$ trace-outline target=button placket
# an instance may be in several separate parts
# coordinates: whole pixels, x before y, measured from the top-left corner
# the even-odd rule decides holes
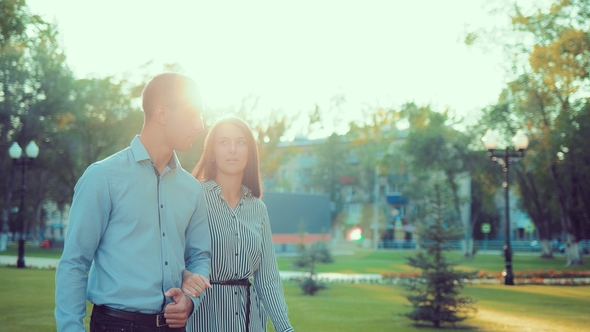
[[[234,221],[236,221],[235,225],[236,229],[236,239],[239,241],[240,237],[239,226],[239,222],[235,212],[234,213],[232,217]],[[237,242],[236,241],[235,257],[238,258],[239,254],[239,242]]]

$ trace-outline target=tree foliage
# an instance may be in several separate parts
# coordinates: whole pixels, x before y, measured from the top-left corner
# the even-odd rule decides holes
[[[0,5],[0,149],[6,152],[14,140],[23,148],[31,141],[35,141],[40,149],[40,153],[32,169],[26,172],[26,201],[24,213],[27,227],[36,237],[44,225],[42,204],[51,199],[61,208],[70,201],[75,183],[88,165],[127,145],[134,134],[140,133],[141,115],[133,105],[125,81],[111,78],[75,79],[66,64],[66,57],[58,42],[58,33],[55,26],[30,13],[23,0],[1,0]],[[0,179],[2,186],[2,232],[8,231],[11,207],[20,204],[13,199],[21,189],[19,185],[20,176],[12,165],[7,153],[0,153],[0,166],[5,174],[11,174]]]
[[[343,188],[346,184],[345,178],[349,178],[354,181],[354,175],[359,175],[355,171],[348,143],[345,138],[334,133],[326,139],[323,143],[316,146],[313,152],[317,158],[317,162],[314,166],[311,176],[311,181],[315,188],[330,195],[330,200],[334,205],[331,214],[331,221],[333,225],[339,214],[342,213],[345,202],[345,198],[342,192]]]
[[[590,133],[581,126],[579,120],[587,118],[590,83],[589,73],[590,57],[589,27],[590,3],[586,0],[560,0],[544,8],[540,3],[536,10],[527,12],[517,5],[508,14],[512,19],[512,34],[522,36],[521,41],[507,43],[513,57],[513,79],[501,95],[497,105],[490,107],[481,122],[494,125],[506,138],[512,136],[518,128],[526,128],[532,140],[526,156],[523,160],[522,170],[517,173],[518,183],[522,190],[524,206],[540,231],[541,238],[548,242],[558,232],[555,225],[557,220],[564,235],[567,248],[568,265],[579,265],[583,263],[578,242],[587,235],[590,224],[589,211],[584,188],[588,187],[585,155],[576,152],[589,149]]]
[[[73,79],[65,63],[65,57],[57,42],[57,33],[54,26],[29,13],[24,1],[16,0],[0,1],[0,150],[7,151],[14,140],[24,147],[33,139],[42,148],[45,142],[50,141],[53,135],[51,131],[55,115],[60,113],[67,102],[67,91]],[[21,180],[19,175],[12,166],[8,153],[0,153],[0,166],[5,174],[11,175],[1,177],[2,189],[2,232],[7,232],[11,207],[17,205],[12,203],[15,190],[21,190],[16,179]],[[47,171],[42,169],[37,172],[27,172],[27,179],[30,204],[25,205],[25,210],[21,212],[32,227],[38,222],[41,199],[48,187],[46,181],[38,181],[48,178]],[[40,156],[38,161],[43,161],[45,156]]]
[[[461,193],[461,180],[470,179],[471,165],[470,160],[476,157],[469,150],[470,137],[463,133],[453,128],[455,120],[449,117],[448,112],[439,113],[431,110],[429,106],[419,107],[411,103],[405,105],[402,112],[410,124],[408,135],[403,145],[403,150],[413,174],[437,172],[443,174],[448,185],[451,190],[452,204],[456,219],[466,230],[464,237],[464,254],[467,258],[473,255],[471,223],[468,216],[462,211],[462,207],[470,197],[465,193]],[[413,196],[419,200],[423,194],[415,192]]]

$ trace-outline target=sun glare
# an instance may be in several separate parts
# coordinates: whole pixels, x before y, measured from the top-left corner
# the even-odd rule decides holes
[[[90,1],[63,0],[58,2],[27,0],[30,10],[57,24],[69,65],[78,77],[109,75],[139,77],[146,74],[144,64],[151,62],[151,70],[158,72],[166,64],[177,64],[201,84],[207,109],[239,109],[244,99],[252,96],[259,100],[252,112],[267,118],[271,112],[282,112],[289,115],[308,114],[318,106],[323,114],[326,136],[332,131],[344,131],[350,121],[362,121],[363,110],[378,107],[398,107],[407,102],[434,105],[442,110],[448,108],[466,116],[495,101],[504,83],[499,68],[501,61],[500,54],[485,54],[460,42],[466,25],[476,28],[494,23],[482,7],[484,1],[460,0],[450,2],[434,0],[349,2],[321,1],[284,2],[262,1],[221,3],[180,0],[157,6],[140,1],[122,1],[112,0]],[[333,98],[341,94],[345,101],[335,106]]]

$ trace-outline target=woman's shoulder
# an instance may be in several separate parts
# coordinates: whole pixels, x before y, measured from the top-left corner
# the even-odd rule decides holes
[[[266,204],[260,199],[252,195],[247,195],[249,196],[245,196],[244,199],[245,200],[247,204],[249,204],[255,208],[257,210],[261,210],[264,212],[268,211],[267,210]]]

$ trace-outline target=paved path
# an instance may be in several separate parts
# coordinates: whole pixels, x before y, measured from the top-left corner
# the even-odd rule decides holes
[[[317,279],[320,280],[334,282],[358,282],[362,281],[367,282],[371,281],[376,282],[380,281],[382,278],[380,274],[354,274],[332,273],[317,273]],[[28,267],[56,269],[59,259],[51,258],[47,258],[29,257],[25,256],[25,265]],[[303,272],[293,271],[280,271],[281,279],[288,280],[306,276],[307,274]],[[16,265],[17,260],[17,256],[8,256],[0,255],[0,265]]]
[[[29,267],[42,268],[56,268],[58,263],[59,259],[53,258],[46,258],[32,257],[24,256],[25,266]],[[16,256],[10,256],[0,255],[0,265],[16,265],[18,257]]]
[[[340,282],[344,283],[372,282],[378,282],[382,280],[381,274],[355,274],[333,273],[318,273],[316,277],[320,281],[327,281],[333,283],[338,283]],[[289,280],[301,277],[307,276],[308,274],[303,272],[293,271],[279,271],[282,280]]]

